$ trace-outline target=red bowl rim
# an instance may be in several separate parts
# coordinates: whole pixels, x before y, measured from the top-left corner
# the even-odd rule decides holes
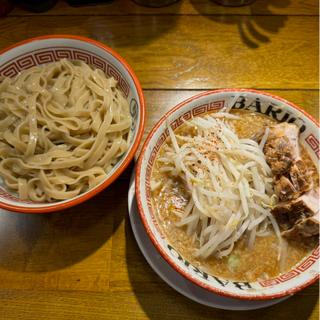
[[[188,272],[186,272],[173,262],[167,253],[162,248],[153,234],[148,224],[142,205],[142,201],[140,187],[140,180],[142,161],[144,155],[151,139],[162,123],[173,113],[185,105],[201,97],[217,93],[232,92],[249,92],[264,95],[286,103],[295,109],[301,112],[320,128],[319,123],[310,115],[300,107],[282,98],[275,95],[258,90],[253,89],[235,88],[225,88],[227,89],[209,90],[193,96],[181,102],[164,114],[154,127],[152,128],[145,141],[139,156],[135,171],[135,190],[139,214],[145,229],[154,246],[170,266],[177,272],[193,283],[213,293],[230,298],[245,300],[266,300],[280,298],[288,295],[292,295],[315,282],[319,278],[319,274],[317,274],[310,280],[300,285],[274,294],[264,295],[252,295],[252,296],[236,294],[207,285],[200,281],[191,277]]]
[[[66,34],[52,34],[50,35],[45,35],[27,39],[7,47],[0,51],[0,55],[14,48],[30,43],[34,41],[54,39],[71,39],[89,43],[104,50],[110,54],[121,63],[123,67],[127,70],[133,81],[136,88],[139,99],[140,122],[139,122],[137,135],[129,153],[128,153],[120,167],[107,179],[103,183],[81,195],[76,199],[61,203],[57,203],[48,207],[27,207],[18,205],[14,205],[5,203],[0,200],[0,208],[21,213],[47,213],[67,209],[88,200],[103,190],[116,180],[119,176],[127,167],[133,158],[142,138],[145,125],[145,100],[142,88],[140,83],[133,70],[123,57],[106,45],[97,41],[86,37]]]

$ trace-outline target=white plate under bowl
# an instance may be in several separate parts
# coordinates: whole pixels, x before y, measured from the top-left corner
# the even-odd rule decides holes
[[[136,200],[135,191],[134,170],[131,177],[131,179],[128,194],[128,199],[129,217],[134,235],[140,249],[148,263],[161,279],[178,292],[183,295],[194,301],[207,306],[227,310],[253,310],[267,307],[278,303],[290,297],[291,296],[286,296],[279,299],[267,300],[259,300],[255,301],[235,299],[221,296],[208,291],[192,283],[173,269],[161,256],[153,245],[144,228],[139,215]]]

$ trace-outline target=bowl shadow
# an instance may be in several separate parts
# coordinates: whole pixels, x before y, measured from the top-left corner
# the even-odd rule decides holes
[[[127,197],[128,177],[132,169],[132,164],[125,171],[111,186],[95,197],[79,205],[63,211],[46,214],[22,214],[1,210],[0,215],[0,267],[13,271],[24,272],[44,272],[62,269],[81,261],[99,249],[114,233],[121,221],[113,218],[121,212],[126,212],[126,201],[118,201]]]
[[[131,0],[125,1],[115,1],[108,2],[95,6],[90,6],[89,13],[85,11],[88,6],[80,6],[66,10],[67,17],[61,8],[57,16],[51,15],[37,15],[25,17],[14,16],[14,29],[9,37],[6,38],[8,44],[13,44],[24,39],[34,37],[41,36],[45,34],[70,34],[89,37],[105,44],[117,50],[129,47],[129,49],[145,45],[166,34],[175,27],[179,14],[181,4],[181,0],[175,3],[170,6],[170,15],[164,15],[161,9],[156,12],[155,9],[142,7],[138,5]],[[90,14],[94,7],[97,13]],[[120,10],[114,10],[117,5]],[[124,8],[122,13],[121,8]]]
[[[242,15],[228,15],[228,7],[225,7],[225,14],[221,15],[207,14],[207,7],[211,5],[216,5],[213,0],[207,0],[207,6],[202,5],[196,0],[191,0],[191,2],[194,7],[199,13],[212,20],[219,23],[226,24],[236,25],[242,42],[249,48],[256,49],[260,47],[261,45],[266,44],[272,41],[272,35],[278,33],[285,25],[288,18],[284,15],[273,15],[272,8],[285,8],[289,6],[292,0],[285,0],[281,1],[275,0],[271,0],[267,1],[263,0],[259,0],[248,6],[250,14]],[[268,18],[271,16],[272,14],[272,19]]]

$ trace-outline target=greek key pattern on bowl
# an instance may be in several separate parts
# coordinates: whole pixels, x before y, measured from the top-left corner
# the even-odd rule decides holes
[[[316,263],[319,258],[319,256],[320,246],[314,250],[310,256],[309,256],[298,265],[297,265],[295,269],[291,270],[290,271],[275,278],[261,281],[259,283],[261,286],[266,287],[273,286],[287,281],[294,278],[299,275],[299,274],[304,272],[308,269],[315,263]]]
[[[106,75],[114,77],[118,82],[118,88],[124,93],[125,97],[128,97],[130,90],[129,84],[127,82],[116,67],[105,60],[101,57],[85,50],[66,47],[56,48],[58,47],[53,47],[34,51],[27,53],[12,60],[0,67],[0,76],[11,77],[15,77],[19,72],[32,67],[43,64],[57,61],[64,58],[72,60],[79,60],[102,70]]]
[[[305,140],[306,142],[312,149],[315,153],[320,160],[320,151],[319,140],[312,134],[310,134]]]

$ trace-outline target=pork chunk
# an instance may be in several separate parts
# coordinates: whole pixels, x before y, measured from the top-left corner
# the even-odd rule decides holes
[[[311,190],[298,198],[293,200],[284,202],[280,202],[276,207],[272,209],[272,213],[281,227],[285,230],[291,229],[298,221],[313,216],[319,212],[319,190],[315,191],[316,190]]]
[[[296,240],[300,238],[308,238],[313,237],[319,235],[320,219],[320,214],[319,211],[316,215],[300,220],[299,222],[290,229],[282,233],[282,236],[287,238],[290,239],[294,239]]]
[[[300,195],[297,191],[293,184],[288,177],[284,176],[280,176],[280,178],[274,181],[274,187],[276,195],[278,196],[281,201],[285,201],[290,200],[296,198]]]
[[[309,191],[313,186],[312,176],[311,176],[310,172],[303,161],[300,159],[296,161],[295,161],[293,165],[291,167],[289,173],[290,179],[292,182],[292,184],[297,192],[302,193]]]
[[[300,156],[298,140],[299,130],[297,126],[293,124],[286,123],[284,122],[270,127],[270,131],[269,136],[264,147],[264,151],[266,158],[266,160],[270,167],[274,175],[281,175],[287,172],[290,168],[292,164],[295,160],[299,159]]]
[[[312,188],[313,184],[312,178],[310,173],[303,161],[299,159],[292,164],[289,170],[288,174],[277,177],[274,179],[275,187],[275,191],[281,202],[282,201],[286,201],[291,200],[297,198],[302,194],[308,191]]]

